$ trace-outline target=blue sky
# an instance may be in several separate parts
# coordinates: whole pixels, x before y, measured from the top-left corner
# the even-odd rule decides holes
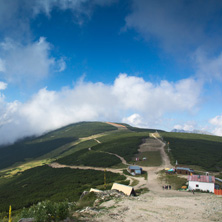
[[[206,131],[222,136],[222,31],[222,2],[218,0],[173,0],[169,1],[163,0],[49,0],[42,1],[31,0],[0,1],[0,143],[12,142],[21,137],[32,135],[40,135],[45,132],[74,122],[85,121],[104,121],[125,122],[135,126],[151,128],[157,128],[169,131],[174,128],[189,130],[197,129]]]

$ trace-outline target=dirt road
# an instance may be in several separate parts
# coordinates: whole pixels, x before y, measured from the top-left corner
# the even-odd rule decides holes
[[[104,203],[100,206],[106,208],[99,214],[97,214],[95,218],[88,221],[107,222],[121,221],[124,222],[145,222],[149,221],[154,222],[197,222],[218,221],[222,221],[222,198],[211,194],[202,194],[202,193],[193,195],[192,193],[186,193],[189,194],[185,196],[179,191],[176,193],[172,191],[167,191],[163,194],[161,193],[154,195],[147,193],[142,195],[138,197],[127,197],[120,201],[116,201],[116,202],[112,200]]]

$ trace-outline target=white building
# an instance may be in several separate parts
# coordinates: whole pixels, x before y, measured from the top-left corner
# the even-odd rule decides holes
[[[188,189],[191,190],[195,190],[208,191],[214,193],[215,181],[215,177],[213,176],[197,175],[191,175],[187,177],[189,182]]]

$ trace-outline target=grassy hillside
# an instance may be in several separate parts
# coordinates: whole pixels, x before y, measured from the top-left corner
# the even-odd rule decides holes
[[[109,154],[107,152],[117,154],[126,159],[126,161],[131,162],[134,155],[138,153],[138,149],[140,144],[142,143],[142,139],[149,136],[147,132],[142,132],[120,131],[116,131],[97,139],[102,143],[98,143],[94,141],[94,144],[85,142],[83,147],[80,143],[73,149],[68,152],[71,154],[64,153],[64,157],[58,159],[57,162],[62,164],[73,165],[80,165],[100,167],[110,167],[121,163],[120,159],[115,156]],[[91,150],[88,149],[90,146]]]
[[[75,141],[82,137],[87,137],[96,134],[102,133],[108,131],[116,130],[116,127],[100,122],[81,122],[83,123],[78,123],[67,126],[51,132],[47,134],[37,138],[24,140],[16,143],[12,145],[4,146],[0,146],[0,169],[6,168],[18,162],[23,162],[29,159],[37,158],[55,150],[65,145]],[[61,154],[57,152],[56,154],[58,155]],[[63,150],[59,151],[59,152],[63,152]]]
[[[79,138],[86,137],[97,134],[109,131],[116,130],[117,128],[113,126],[106,123],[100,122],[82,122],[78,123],[72,124],[62,128],[60,128],[45,135],[41,138],[45,139],[53,137],[56,138],[72,137]]]
[[[112,139],[114,140],[104,142],[93,147],[91,148],[94,150],[99,151],[103,151],[117,154],[124,158],[127,162],[132,161],[132,157],[139,152],[138,151],[139,146],[142,142],[143,136],[133,136],[126,138],[123,137],[123,138]]]
[[[202,167],[203,169],[211,171],[217,171],[222,169],[222,137],[213,136],[196,134],[180,133],[161,133],[165,141],[170,142],[170,156],[173,163],[177,160],[179,164],[193,165],[197,165]]]
[[[58,163],[69,165],[82,165],[98,167],[110,167],[117,164],[121,163],[120,159],[115,156],[102,152],[96,152],[92,150],[84,149],[82,150],[80,150],[72,154],[57,160]]]
[[[126,131],[126,132],[115,134],[111,134],[100,138],[101,144],[97,144],[97,145],[93,147],[93,150],[97,150],[114,153],[119,155],[123,157],[128,161],[132,161],[132,157],[134,157],[134,155],[138,153],[138,150],[139,146],[142,142],[143,138],[145,138],[149,137],[149,133],[147,132],[130,132]]]
[[[81,170],[77,169],[75,170],[67,168],[56,169],[46,166],[41,167],[37,167],[26,171],[21,174],[9,179],[0,179],[0,212],[9,210],[7,206],[12,205],[13,209],[14,210],[29,206],[40,201],[46,200],[61,201],[67,200],[70,201],[77,201],[84,190],[88,190],[92,187],[96,187],[104,183],[104,172],[100,171],[90,170]],[[107,184],[117,181],[125,180],[125,176],[120,175],[109,172],[106,172],[106,178]]]
[[[23,142],[15,143],[15,144],[3,147],[0,150],[0,169],[6,168],[18,162],[23,162],[27,159],[36,158],[60,147],[66,144],[74,141],[74,138],[70,138],[66,137],[68,138],[63,138],[53,139],[45,141],[39,142],[41,141],[29,142]]]

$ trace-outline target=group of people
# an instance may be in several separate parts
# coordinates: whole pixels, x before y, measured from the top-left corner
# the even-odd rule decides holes
[[[167,189],[171,190],[171,185],[164,185],[166,186],[162,186],[163,190],[169,190]]]

